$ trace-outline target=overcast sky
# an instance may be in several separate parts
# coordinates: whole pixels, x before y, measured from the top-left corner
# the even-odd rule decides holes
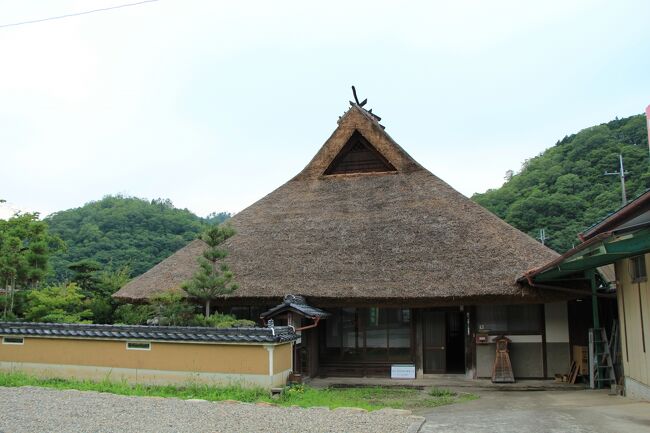
[[[522,162],[544,150],[566,135],[592,125],[642,112],[650,102],[650,1],[429,1],[425,2],[341,1],[314,2],[161,0],[142,5],[21,26],[0,27],[0,196],[9,202],[4,207],[51,213],[117,193],[147,198],[170,198],[177,207],[186,207],[202,216],[214,211],[238,212],[285,182],[303,168],[335,128],[337,119],[349,106],[351,84],[382,119],[388,133],[425,167],[466,195],[501,186],[506,169],[518,170]],[[134,0],[0,0],[0,25],[123,4]]]

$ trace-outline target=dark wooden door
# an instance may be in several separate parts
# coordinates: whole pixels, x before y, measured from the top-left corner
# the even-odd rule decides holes
[[[443,311],[425,311],[423,314],[423,340],[424,374],[439,373],[446,373],[446,313]]]

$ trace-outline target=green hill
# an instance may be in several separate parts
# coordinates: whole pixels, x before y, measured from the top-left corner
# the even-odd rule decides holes
[[[525,162],[519,172],[511,177],[502,187],[475,194],[472,199],[516,227],[534,237],[539,237],[539,230],[544,228],[548,237],[547,245],[562,253],[577,243],[576,235],[621,206],[621,190],[619,177],[605,176],[604,171],[618,171],[618,154],[623,154],[625,170],[630,172],[625,180],[628,200],[632,199],[650,187],[649,155],[645,115],[636,115],[585,129],[576,134],[566,137],[539,155]]]
[[[133,276],[141,274],[195,238],[210,223],[220,222],[229,217],[227,213],[211,214],[207,219],[202,219],[186,209],[176,209],[169,200],[160,199],[149,201],[133,197],[107,196],[100,200],[88,203],[84,206],[55,213],[46,218],[51,233],[60,237],[66,243],[66,250],[54,255],[51,261],[56,281],[70,278],[72,274],[68,268],[69,264],[85,259],[92,259],[105,266],[116,268],[128,265]]]

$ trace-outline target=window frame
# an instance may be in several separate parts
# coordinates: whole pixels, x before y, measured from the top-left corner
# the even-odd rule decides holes
[[[477,308],[476,323],[476,331],[482,333],[486,333],[490,335],[541,335],[545,333],[545,325],[544,304],[485,304],[480,306]],[[531,309],[537,309],[537,329],[533,328],[524,328],[515,330],[510,324],[515,318],[511,311],[515,308],[520,308],[523,307],[530,307]],[[503,309],[500,313],[505,320],[506,330],[499,330],[487,328],[478,328],[481,324],[481,307],[486,308],[492,308],[495,312],[497,307]]]
[[[151,351],[152,347],[152,345],[150,341],[126,341],[126,350],[145,351]],[[146,347],[133,347],[130,345],[146,345]]]
[[[7,336],[3,336],[2,339],[2,344],[7,345],[24,345],[24,337]],[[19,341],[8,341],[8,339],[21,340]]]
[[[415,346],[413,313],[411,308],[375,307],[343,307],[331,309],[331,314],[321,332],[320,352],[321,362],[328,363],[390,364],[403,363],[413,363],[415,359]],[[395,349],[406,349],[392,344],[391,335],[398,335],[397,333],[408,329],[408,357]],[[348,331],[354,329],[355,336],[354,340],[356,344],[353,352],[347,351],[343,344],[346,319],[348,324]],[[368,333],[374,330],[385,333],[381,337],[385,345],[376,347],[368,346]],[[388,321],[389,315],[389,310],[403,311],[395,315],[403,326],[395,326],[395,322]],[[372,325],[372,319],[376,319],[376,330]],[[343,317],[346,309],[347,318]]]

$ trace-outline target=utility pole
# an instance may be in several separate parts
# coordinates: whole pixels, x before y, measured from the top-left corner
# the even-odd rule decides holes
[[[650,105],[648,105],[645,112],[646,114],[646,122],[648,137],[648,141],[649,151],[650,153]]]
[[[620,177],[621,184],[622,200],[622,204],[624,207],[627,203],[626,191],[625,186],[625,176],[630,173],[624,170],[624,166],[622,154],[619,154],[620,167],[619,171],[609,172],[605,171],[604,175],[615,175]]]
[[[539,237],[537,238],[541,241],[542,245],[545,245],[545,241],[550,238],[546,236],[546,233],[545,228],[541,228],[539,232]]]

